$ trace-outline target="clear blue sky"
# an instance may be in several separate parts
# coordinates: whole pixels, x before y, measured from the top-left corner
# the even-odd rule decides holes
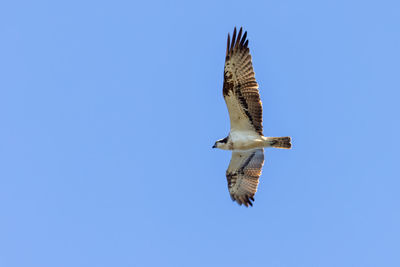
[[[10,267],[165,266],[198,266],[347,267],[400,266],[400,173],[399,169],[400,29],[400,4],[396,1],[233,1],[226,1],[24,1],[8,1],[0,5],[0,257],[0,266]],[[230,159],[230,152],[210,149],[215,140],[226,136],[229,130],[228,114],[222,96],[222,84],[226,37],[235,26],[243,26],[248,33],[255,71],[264,105],[264,134],[272,136],[292,135],[294,148],[290,150],[268,150],[254,208],[241,207],[231,201],[227,189],[225,171]]]

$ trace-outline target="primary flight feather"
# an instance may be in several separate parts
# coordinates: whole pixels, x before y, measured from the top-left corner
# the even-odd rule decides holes
[[[230,120],[230,132],[228,136],[215,142],[213,148],[219,148],[225,150],[232,150],[232,158],[226,173],[228,184],[228,188],[232,199],[241,205],[252,206],[257,188],[259,179],[264,161],[264,155],[263,148],[270,147],[291,149],[291,137],[267,137],[263,136],[262,116],[262,105],[256,80],[252,64],[252,60],[248,46],[247,31],[242,36],[242,27],[237,34],[235,26],[231,41],[229,33],[228,34],[224,73],[223,95],[228,109]]]

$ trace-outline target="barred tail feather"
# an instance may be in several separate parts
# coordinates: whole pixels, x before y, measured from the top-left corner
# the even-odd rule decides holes
[[[269,137],[268,140],[270,142],[270,146],[276,148],[290,149],[292,145],[291,142],[291,137]]]

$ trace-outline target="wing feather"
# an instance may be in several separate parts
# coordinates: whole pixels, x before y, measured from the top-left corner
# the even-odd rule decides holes
[[[236,201],[240,205],[244,204],[246,207],[253,205],[252,201],[254,201],[254,196],[257,190],[259,179],[264,161],[264,156],[263,149],[258,149],[254,150],[238,152],[232,152],[232,157],[228,168],[226,172],[226,175],[228,183],[228,187],[232,200]]]
[[[231,126],[231,130],[246,131],[252,130],[262,135],[263,126],[262,125],[262,105],[256,80],[252,64],[252,60],[248,46],[247,33],[246,31],[242,37],[242,27],[237,35],[235,26],[232,38],[232,42],[230,42],[230,35],[228,34],[224,74],[223,95],[227,105],[230,117]]]

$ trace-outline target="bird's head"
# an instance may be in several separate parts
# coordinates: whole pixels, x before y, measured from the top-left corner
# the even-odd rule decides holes
[[[227,137],[223,139],[221,139],[216,141],[212,148],[228,149],[225,147],[227,147],[228,137]]]

